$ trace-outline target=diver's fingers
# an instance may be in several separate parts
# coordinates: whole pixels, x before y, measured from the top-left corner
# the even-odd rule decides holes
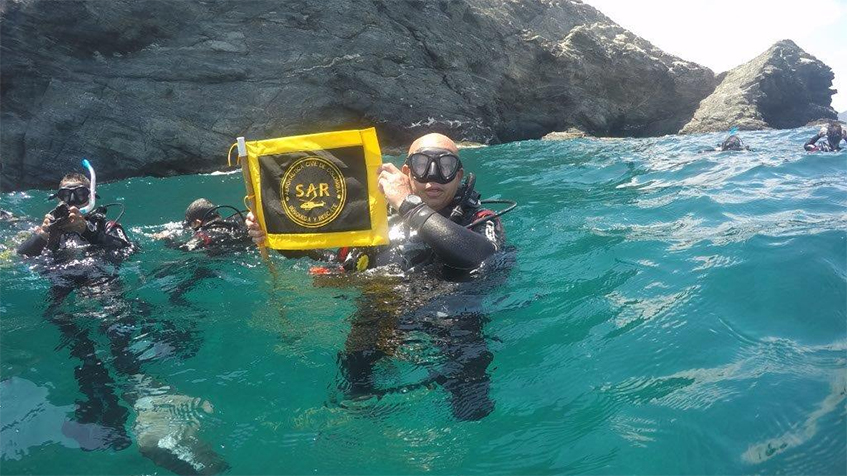
[[[261,245],[265,242],[266,236],[263,230],[259,229],[251,229],[247,230],[249,235],[255,244]]]
[[[394,164],[390,163],[385,163],[380,166],[377,170],[378,174],[382,175],[383,172],[387,172],[392,174],[397,173],[401,172],[400,171]]]

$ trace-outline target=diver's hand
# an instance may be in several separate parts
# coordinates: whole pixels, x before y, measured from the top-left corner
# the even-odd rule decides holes
[[[256,245],[263,246],[266,238],[266,234],[261,228],[251,210],[247,215],[245,219],[245,224],[247,227],[249,236],[250,236]]]
[[[55,220],[53,216],[49,213],[44,215],[44,219],[41,226],[35,228],[34,232],[39,235],[46,238],[49,234],[50,229],[53,224]]]
[[[394,164],[382,164],[378,169],[378,184],[380,191],[384,194],[387,201],[394,209],[398,209],[406,197],[412,193],[411,183],[409,177],[400,170]]]

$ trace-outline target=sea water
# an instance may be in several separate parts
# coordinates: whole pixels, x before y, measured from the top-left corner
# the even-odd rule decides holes
[[[742,137],[754,151],[698,153],[723,139],[720,134],[639,139],[581,139],[564,142],[527,141],[461,151],[464,164],[485,197],[517,200],[519,208],[502,217],[513,254],[511,269],[496,284],[474,288],[429,288],[417,300],[393,299],[390,284],[382,294],[368,291],[372,277],[320,281],[308,272],[315,262],[274,257],[276,278],[251,247],[217,255],[171,249],[151,235],[177,225],[187,204],[199,196],[238,207],[244,192],[240,173],[130,179],[98,186],[101,203],[122,202],[127,206],[121,222],[140,249],[116,268],[120,283],[106,297],[80,290],[48,310],[51,282],[38,260],[22,260],[9,251],[50,208],[43,190],[3,194],[1,207],[23,220],[3,222],[0,414],[3,474],[168,474],[140,453],[136,423],[152,418],[129,396],[143,378],[165,396],[179,396],[158,423],[184,429],[225,460],[234,474],[847,474],[847,152],[806,154],[801,145],[815,130],[743,132]],[[431,376],[463,359],[462,352],[446,352],[427,332],[380,328],[393,348],[373,369],[373,379],[382,392],[351,398],[345,393],[341,358],[354,319],[373,311],[458,322],[465,313],[479,320],[491,411],[477,420],[456,418],[448,391]],[[120,409],[131,446],[84,451],[72,429],[77,407],[93,399],[83,393],[90,380],[76,350],[80,339],[87,339]],[[108,330],[115,320],[130,322],[127,349],[138,365],[137,373],[119,371]]]

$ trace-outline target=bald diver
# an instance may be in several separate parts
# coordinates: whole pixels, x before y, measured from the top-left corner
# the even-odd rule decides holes
[[[501,272],[484,273],[479,267],[508,268],[508,260],[490,261],[504,250],[505,232],[498,214],[483,207],[471,173],[463,182],[464,171],[458,149],[452,140],[442,134],[427,134],[412,143],[402,169],[387,163],[380,168],[378,184],[393,212],[389,215],[389,245],[370,248],[341,249],[336,252],[324,251],[282,252],[287,257],[309,257],[334,264],[324,268],[317,282],[355,285],[362,291],[344,348],[338,357],[341,379],[338,386],[350,400],[383,395],[392,389],[380,388],[373,375],[377,363],[395,355],[396,349],[417,332],[425,332],[446,359],[443,365],[430,367],[427,382],[439,385],[449,393],[453,416],[460,420],[480,420],[495,408],[489,392],[490,378],[487,368],[493,359],[482,330],[488,319],[481,306],[482,290],[503,281]],[[252,215],[248,214],[248,229],[258,245],[264,242],[265,235]],[[337,271],[376,270],[372,273],[344,275]],[[385,269],[385,274],[373,273]]]

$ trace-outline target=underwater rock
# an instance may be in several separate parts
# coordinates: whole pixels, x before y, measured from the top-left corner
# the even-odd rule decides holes
[[[178,394],[162,394],[142,397],[134,405],[134,409],[137,414],[134,430],[140,453],[160,466],[182,475],[207,475],[218,474],[228,469],[229,465],[207,444],[198,437],[200,419],[203,413],[209,414],[214,411],[209,402],[200,399]]]
[[[799,127],[818,119],[836,119],[836,112],[831,106],[831,96],[836,92],[831,88],[834,75],[828,66],[807,53],[790,40],[782,40],[754,59],[727,72],[713,93],[703,100],[690,122],[681,129],[679,133],[693,133],[726,131],[734,127],[743,130],[754,130],[772,128],[790,128]]]
[[[164,176],[223,168],[226,150],[239,134],[253,139],[375,125],[385,149],[401,148],[423,132],[443,132],[457,139],[488,144],[539,137],[574,126],[598,136],[641,136],[674,133],[688,121],[700,100],[712,91],[716,83],[711,70],[665,53],[616,24],[594,8],[581,2],[484,0],[425,1],[341,0],[328,4],[322,0],[193,2],[156,0],[73,1],[31,0],[0,3],[1,96],[3,160],[2,190],[55,186],[64,170],[78,170],[81,156],[91,159],[102,181],[141,175]]]

